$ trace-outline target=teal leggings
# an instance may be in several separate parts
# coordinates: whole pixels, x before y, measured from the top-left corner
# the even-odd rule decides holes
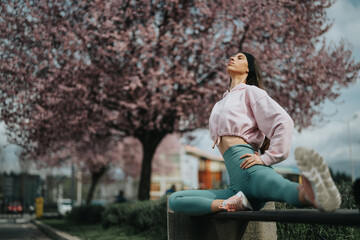
[[[243,160],[239,157],[247,153],[255,154],[252,146],[248,144],[239,144],[231,147],[225,152],[223,156],[230,180],[230,188],[222,190],[188,190],[176,192],[170,195],[169,200],[169,205],[172,211],[186,213],[192,215],[201,215],[211,213],[211,205],[214,199],[226,199],[236,194],[237,192],[242,191],[248,199],[254,210],[262,209],[267,201],[273,201],[286,202],[294,206],[300,207],[303,206],[298,199],[298,184],[290,181],[284,178],[279,174],[270,166],[255,165],[247,169],[242,169],[240,166]]]

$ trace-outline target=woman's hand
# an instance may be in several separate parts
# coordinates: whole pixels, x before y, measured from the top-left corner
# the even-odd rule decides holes
[[[245,158],[243,162],[241,163],[240,167],[243,169],[247,169],[255,165],[264,165],[263,161],[262,161],[259,153],[257,152],[254,153],[256,154],[251,154],[249,153],[245,154],[240,158]]]

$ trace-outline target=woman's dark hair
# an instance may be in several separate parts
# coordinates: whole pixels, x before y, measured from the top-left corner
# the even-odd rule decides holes
[[[247,86],[248,85],[254,85],[262,89],[264,89],[263,81],[259,64],[256,58],[252,55],[246,52],[242,52],[246,57],[247,59],[249,71],[246,81]],[[260,150],[262,154],[269,148],[270,144],[270,140],[266,137],[261,147],[260,146]]]
[[[260,67],[258,62],[256,58],[252,55],[246,52],[242,52],[246,57],[247,58],[249,71],[246,81],[246,84],[250,85],[254,85],[262,89],[264,89],[262,77]]]

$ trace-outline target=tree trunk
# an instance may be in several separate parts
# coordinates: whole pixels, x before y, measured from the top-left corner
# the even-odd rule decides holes
[[[98,182],[102,176],[103,176],[107,169],[107,168],[108,167],[104,166],[99,169],[99,170],[91,172],[91,183],[90,188],[87,194],[86,199],[86,205],[89,205],[93,197],[94,191]]]
[[[167,133],[155,131],[145,132],[146,131],[141,131],[142,134],[136,136],[140,141],[142,143],[143,151],[142,169],[141,170],[140,180],[138,192],[138,200],[148,200],[150,197],[151,169],[152,171],[152,159],[157,147],[161,141]]]

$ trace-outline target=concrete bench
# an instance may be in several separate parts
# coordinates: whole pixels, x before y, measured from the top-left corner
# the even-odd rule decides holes
[[[175,213],[168,208],[167,219],[168,240],[178,240],[182,239],[191,240],[232,240],[239,239],[246,240],[250,239],[269,240],[277,239],[277,233],[276,222],[304,223],[311,224],[326,224],[344,226],[360,226],[360,212],[355,209],[340,209],[333,212],[321,212],[316,209],[302,209],[280,210],[275,210],[275,206],[274,202],[268,202],[264,208],[259,211],[250,211],[222,212],[195,217],[180,213]]]
[[[181,213],[176,213],[168,208],[167,216],[168,240],[233,240],[237,239],[248,240],[252,239],[265,240],[277,240],[277,230],[275,222],[251,221],[244,219],[229,218],[224,217],[235,213],[225,212],[200,216],[191,216]],[[261,211],[268,210],[275,210],[274,202],[268,202]]]

